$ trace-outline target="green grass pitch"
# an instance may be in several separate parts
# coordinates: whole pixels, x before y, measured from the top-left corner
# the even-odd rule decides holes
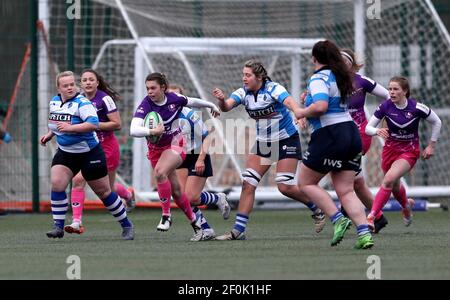
[[[322,233],[315,234],[309,212],[301,210],[281,211],[255,211],[251,216],[246,241],[221,242],[217,241],[199,242],[189,242],[192,232],[187,220],[178,210],[173,212],[174,224],[169,232],[161,233],[155,230],[160,217],[160,210],[138,210],[128,214],[136,227],[136,237],[134,241],[122,241],[120,236],[121,230],[119,226],[107,212],[87,212],[83,220],[87,230],[82,236],[66,234],[63,239],[51,240],[44,235],[51,225],[51,214],[23,214],[0,216],[0,279],[66,279],[66,271],[70,265],[65,261],[69,255],[78,255],[81,260],[81,279],[304,279],[367,279],[366,273],[370,265],[366,261],[369,255],[378,255],[381,260],[381,279],[450,279],[450,216],[446,211],[415,212],[413,225],[407,228],[403,226],[399,212],[385,213],[390,223],[379,235],[375,235],[375,247],[370,250],[352,250],[356,237],[354,226],[348,231],[343,241],[336,247],[329,247],[333,229],[329,222]],[[234,223],[235,210],[228,221],[222,220],[218,211],[206,210],[206,216],[218,235],[230,229]]]

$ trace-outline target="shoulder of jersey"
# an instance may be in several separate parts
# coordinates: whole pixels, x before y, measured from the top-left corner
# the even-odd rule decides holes
[[[175,92],[171,92],[174,94],[178,96],[179,97],[186,97],[182,94],[177,93]]]
[[[99,89],[98,94],[103,101],[107,101],[114,100],[109,94],[101,90],[100,91]]]
[[[329,77],[329,75],[324,73],[318,72],[320,73],[316,73],[311,76],[311,80],[316,79],[321,79],[325,81],[328,81]]]
[[[56,95],[52,97],[51,101],[58,102],[62,101],[61,100],[59,96],[57,95]]]
[[[391,100],[389,99],[386,100],[379,104],[376,110],[377,110],[377,111],[390,105],[391,104]]]
[[[430,110],[430,108],[424,104],[422,103],[417,102],[416,105],[416,109],[417,109],[425,113],[425,114],[429,114]]]
[[[113,101],[112,97],[106,94],[106,96],[105,94],[102,98],[103,101]]]
[[[238,98],[240,102],[245,103],[246,101],[247,92],[246,91],[244,87],[241,87],[231,93],[230,98],[234,98],[234,100],[237,101],[235,98]]]
[[[269,81],[266,85],[266,90],[270,91],[275,87],[279,85],[279,84],[275,82]]]
[[[77,95],[75,99],[81,102],[82,103],[87,103],[91,102],[88,98],[81,94],[80,94],[78,95]]]
[[[363,75],[356,74],[359,75],[360,78],[369,82],[370,82],[370,84],[374,85],[375,83],[376,82],[372,79]]]
[[[179,98],[187,99],[187,97],[185,95],[176,93],[175,92],[171,92],[174,94]]]
[[[245,96],[247,93],[247,89],[246,91],[245,87],[242,87],[238,89],[233,93],[236,93],[240,95]]]

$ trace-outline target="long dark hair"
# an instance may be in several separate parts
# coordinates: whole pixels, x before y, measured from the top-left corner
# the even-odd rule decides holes
[[[341,95],[341,103],[345,103],[347,98],[353,90],[353,73],[347,66],[342,56],[338,47],[332,42],[328,40],[320,41],[315,44],[312,50],[312,54],[319,63],[327,66],[332,71],[336,78],[337,85]]]
[[[114,101],[117,101],[122,99],[119,93],[112,88],[110,84],[108,84],[100,74],[96,71],[92,69],[86,69],[82,71],[81,76],[85,73],[89,72],[94,74],[98,80],[99,84],[97,88],[98,89],[103,91],[111,97],[112,97]]]

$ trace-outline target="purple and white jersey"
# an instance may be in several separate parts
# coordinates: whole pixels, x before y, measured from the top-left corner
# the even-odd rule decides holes
[[[359,127],[367,121],[365,112],[364,111],[364,107],[366,99],[366,94],[372,92],[377,84],[376,82],[369,78],[356,73],[353,80],[354,90],[351,95],[351,96],[348,100],[348,108],[351,116],[355,123]]]
[[[117,108],[113,99],[108,94],[101,90],[97,90],[95,96],[90,100],[96,109],[99,121],[100,122],[109,122],[108,114],[112,113],[117,111]],[[98,130],[97,135],[101,143],[108,137],[114,134],[113,131],[104,131]]]
[[[183,107],[187,105],[188,101],[185,96],[170,92],[165,93],[165,99],[162,103],[158,104],[154,103],[147,95],[138,107],[134,115],[135,118],[139,118],[144,119],[147,114],[152,111],[156,112],[160,115],[164,122],[164,126],[165,130],[162,136],[156,146],[161,147],[168,145],[172,142],[173,137],[182,132],[181,131],[178,122],[179,117]]]
[[[389,131],[389,137],[387,141],[410,142],[417,144],[419,143],[419,138],[418,131],[420,119],[425,119],[430,115],[431,109],[411,98],[408,98],[406,107],[402,109],[396,107],[396,105],[389,99],[379,105],[373,116],[379,119],[385,118],[386,119]]]

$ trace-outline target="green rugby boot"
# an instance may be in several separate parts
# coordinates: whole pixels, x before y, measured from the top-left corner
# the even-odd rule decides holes
[[[351,220],[345,217],[343,217],[337,221],[334,226],[334,235],[331,242],[331,246],[335,246],[341,242],[343,238],[346,231],[350,228],[351,224]]]
[[[374,246],[374,242],[371,234],[370,233],[366,233],[366,234],[359,236],[357,241],[354,247],[354,249],[368,249],[373,247]]]

